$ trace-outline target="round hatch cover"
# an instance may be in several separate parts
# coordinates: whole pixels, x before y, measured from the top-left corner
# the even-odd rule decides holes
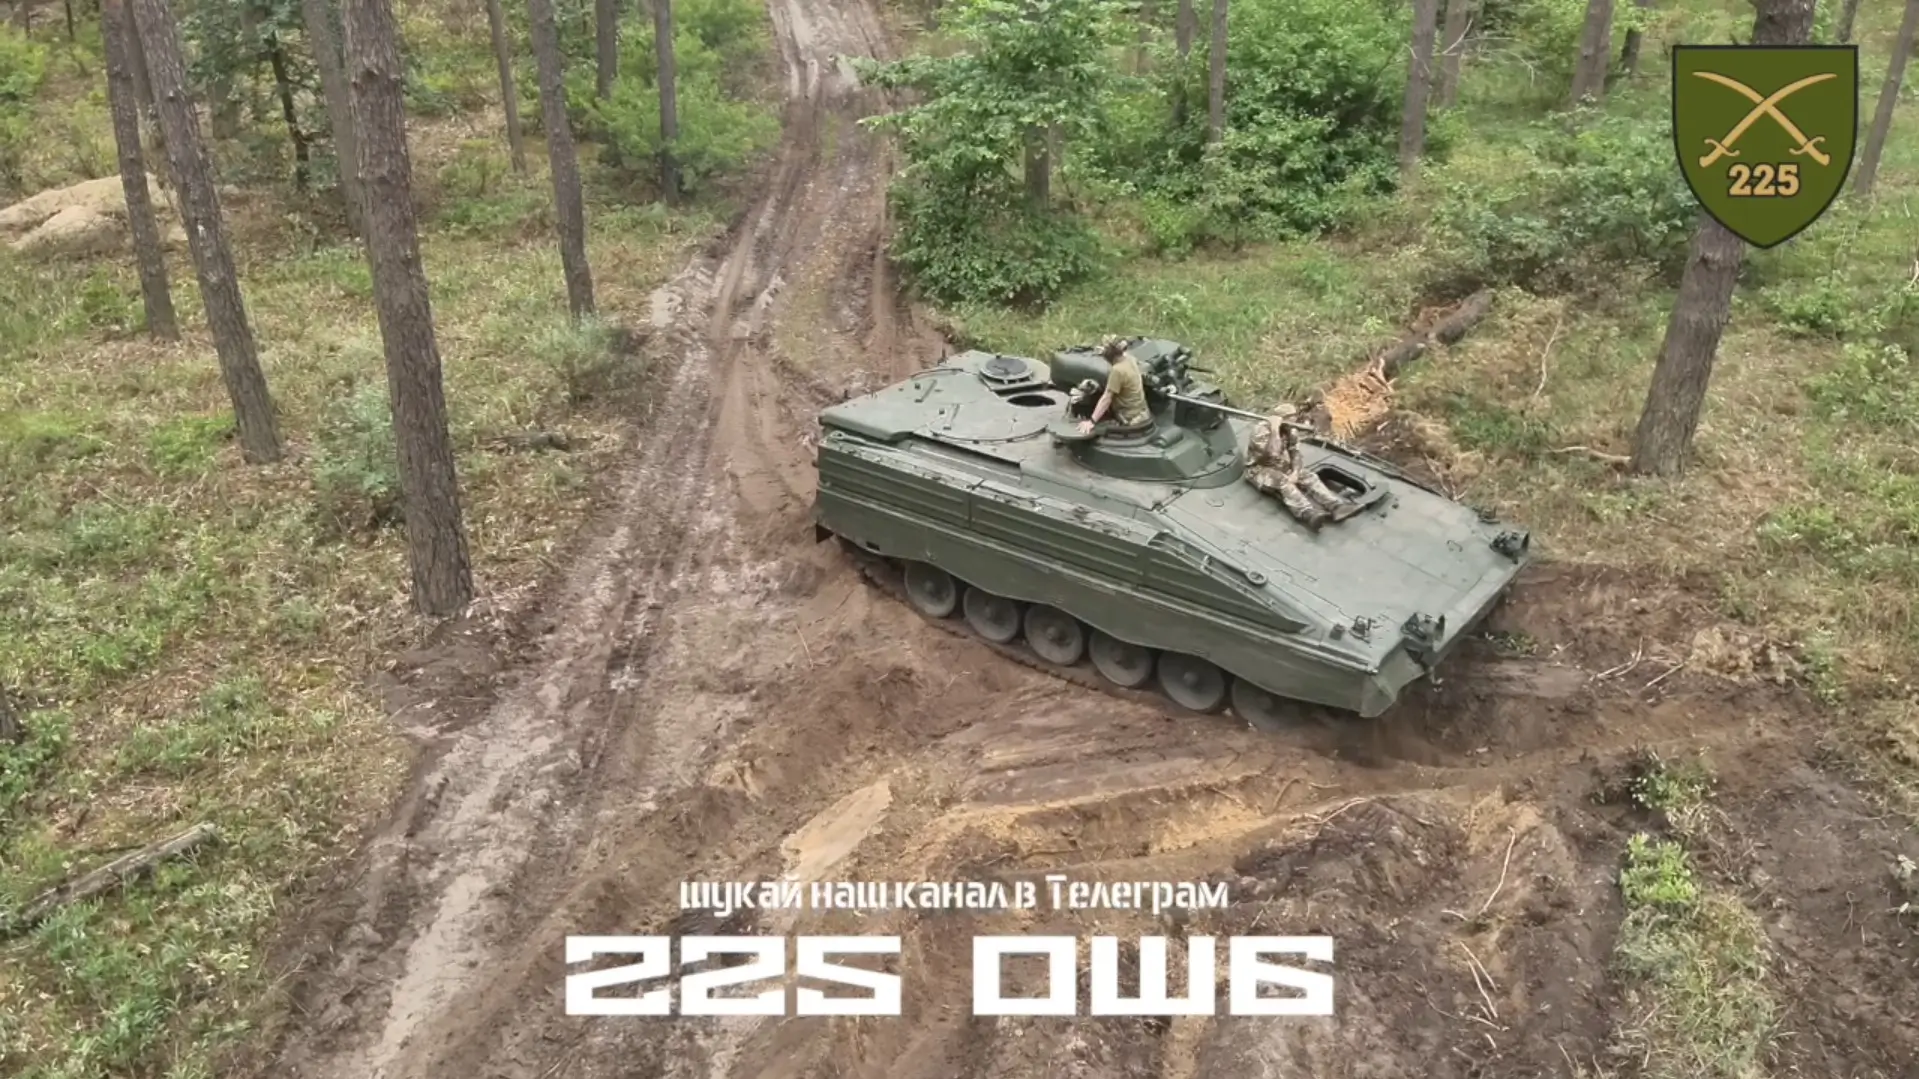
[[[982,366],[982,374],[990,380],[998,382],[1016,382],[1028,377],[1030,373],[1030,365],[1024,360],[1017,357],[1002,355],[996,355]]]

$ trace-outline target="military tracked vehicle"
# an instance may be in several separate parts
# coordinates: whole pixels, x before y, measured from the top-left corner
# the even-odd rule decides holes
[[[896,566],[904,600],[933,620],[961,617],[975,635],[1003,649],[1019,647],[1061,672],[1091,669],[1121,691],[1155,688],[1179,707],[1203,714],[1231,710],[1257,728],[1278,729],[1297,701],[1371,719],[1388,709],[1408,685],[1431,674],[1504,594],[1530,556],[1530,535],[1454,501],[1384,461],[1298,427],[1297,466],[1343,497],[1346,507],[1315,529],[1248,481],[1248,438],[1261,415],[1236,409],[1177,341],[1134,339],[1128,347],[1142,369],[1153,420],[1140,428],[1081,433],[1079,417],[1093,403],[1072,394],[1088,380],[1103,388],[1109,366],[1100,349],[1083,347],[1057,352],[1051,362],[969,350],[890,387],[840,403],[822,412],[814,515],[817,540],[839,539],[863,557]]]

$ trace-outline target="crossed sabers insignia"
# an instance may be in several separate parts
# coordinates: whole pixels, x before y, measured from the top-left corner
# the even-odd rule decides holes
[[[1798,147],[1790,150],[1790,154],[1810,156],[1822,166],[1830,164],[1830,157],[1816,146],[1825,136],[1809,138],[1777,107],[1778,103],[1808,86],[1837,78],[1837,74],[1827,73],[1810,76],[1788,85],[1767,96],[1736,80],[1716,73],[1700,71],[1693,73],[1698,77],[1729,87],[1756,104],[1750,112],[1720,140],[1709,138],[1704,140],[1712,150],[1700,159],[1701,168],[1710,166],[1722,157],[1738,157],[1740,152],[1731,148],[1761,116],[1770,116],[1788,136],[1800,143]]]

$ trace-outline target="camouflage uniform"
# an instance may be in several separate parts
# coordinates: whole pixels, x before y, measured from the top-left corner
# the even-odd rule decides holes
[[[1112,395],[1111,415],[1117,426],[1126,429],[1138,428],[1148,423],[1153,418],[1144,391],[1143,374],[1137,360],[1126,348],[1124,340],[1116,336],[1107,336],[1102,343],[1101,353],[1111,366],[1104,391]]]
[[[1250,440],[1247,480],[1263,492],[1275,496],[1292,516],[1316,531],[1331,519],[1333,513],[1351,504],[1327,487],[1316,475],[1299,472],[1296,453],[1297,434],[1283,422],[1290,418],[1291,410],[1281,407],[1269,419],[1256,424]]]

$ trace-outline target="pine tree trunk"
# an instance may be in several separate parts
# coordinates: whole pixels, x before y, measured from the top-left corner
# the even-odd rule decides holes
[[[1905,67],[1914,50],[1919,33],[1919,0],[1907,0],[1903,17],[1875,113],[1860,160],[1854,186],[1856,195],[1865,196],[1871,193],[1901,91]]]
[[[513,169],[523,176],[528,171],[520,122],[517,89],[501,0],[485,0],[492,43],[501,90],[506,130]]]
[[[345,43],[350,70],[351,107],[360,140],[360,169],[368,195],[367,249],[386,360],[393,429],[402,494],[415,608],[431,618],[455,615],[472,600],[473,586],[438,351],[426,277],[422,266],[412,199],[396,24],[389,0],[344,0]]]
[[[1622,76],[1629,79],[1637,76],[1643,41],[1643,31],[1635,27],[1626,32],[1620,58]],[[1652,11],[1655,6],[1655,0],[1634,0],[1635,6],[1642,12]]]
[[[1850,43],[1853,37],[1860,0],[1844,0],[1835,34],[1836,43],[1843,44]]]
[[[123,14],[126,29],[124,38],[140,119],[143,160],[150,162],[149,175],[159,184],[161,199],[179,216],[179,202],[173,191],[164,131],[159,118],[157,102],[153,94],[144,48],[129,0]]]
[[[156,337],[173,341],[179,337],[177,317],[172,303],[163,247],[147,182],[148,172],[142,151],[137,98],[129,57],[130,30],[124,0],[102,0],[100,13],[109,105],[132,241],[141,284],[147,331]]]
[[[1412,43],[1410,53],[1408,83],[1404,100],[1398,150],[1398,165],[1403,180],[1409,180],[1416,170],[1424,149],[1426,114],[1433,73],[1433,58],[1437,28],[1439,0],[1414,0]]]
[[[1051,160],[1043,127],[1033,126],[1026,129],[1024,156],[1024,182],[1027,199],[1034,209],[1044,209],[1050,201]]]
[[[29,34],[31,30],[31,0],[17,0],[14,12],[16,24],[23,35]]]
[[[1196,32],[1196,14],[1194,8],[1194,0],[1178,0],[1175,24],[1175,37],[1176,53],[1179,59],[1179,75],[1174,88],[1173,113],[1173,124],[1175,128],[1184,128],[1188,113],[1188,62]]]
[[[678,204],[680,192],[680,177],[675,149],[678,137],[677,82],[672,0],[653,0],[661,141],[660,159],[662,199],[669,205]]]
[[[1137,42],[1134,51],[1132,68],[1135,75],[1144,74],[1148,67],[1148,50],[1152,37],[1154,14],[1152,0],[1140,0],[1137,30]]]
[[[618,0],[595,0],[596,88],[596,97],[603,101],[609,99],[617,77],[618,63]]]
[[[1446,0],[1444,26],[1440,39],[1443,48],[1434,100],[1439,107],[1447,109],[1456,103],[1467,34],[1471,27],[1474,13],[1474,0]]]
[[[1212,144],[1217,143],[1223,135],[1225,119],[1225,91],[1227,67],[1228,32],[1228,0],[1213,0],[1209,62],[1208,118],[1205,142]]]
[[[1571,104],[1576,106],[1588,100],[1596,100],[1604,95],[1607,70],[1612,56],[1611,44],[1614,0],[1589,0],[1578,55],[1573,74],[1570,97]]]
[[[1630,470],[1642,474],[1671,475],[1683,471],[1699,421],[1717,350],[1730,314],[1730,305],[1746,246],[1743,241],[1705,214],[1692,241],[1681,283],[1633,442]],[[1762,46],[1801,45],[1810,42],[1814,0],[1757,0],[1752,44]]]
[[[295,189],[305,194],[310,184],[310,153],[306,134],[300,127],[294,96],[294,90],[289,74],[284,51],[276,30],[269,30],[264,40],[265,49],[282,109],[283,120],[287,128],[295,159]]]
[[[349,227],[356,236],[365,237],[365,202],[358,172],[358,155],[349,94],[342,62],[339,40],[335,34],[332,10],[327,0],[301,0],[303,23],[322,85],[328,119],[332,134],[341,194]]]
[[[195,263],[205,309],[234,413],[243,456],[250,464],[279,461],[283,451],[273,404],[260,363],[229,246],[209,157],[185,83],[184,61],[180,41],[167,0],[133,0],[135,23],[143,45],[179,197],[179,209]]]
[[[568,120],[563,69],[552,0],[529,0],[533,46],[539,71],[539,83],[543,124],[554,193],[561,254],[570,312],[577,319],[594,312],[593,288],[585,245],[584,200],[577,155]]]

